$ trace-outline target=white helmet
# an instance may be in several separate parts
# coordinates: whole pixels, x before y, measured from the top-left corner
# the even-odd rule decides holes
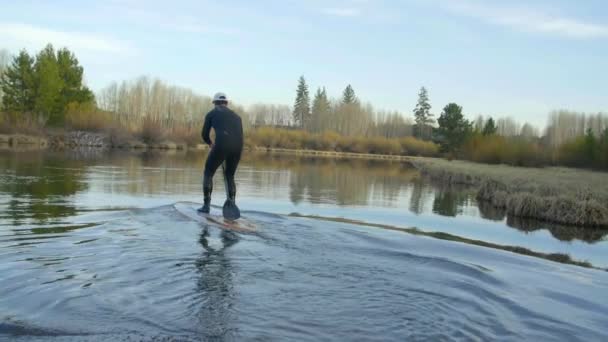
[[[228,102],[228,99],[224,92],[219,92],[215,94],[213,98],[213,99],[212,103],[219,102],[223,101]]]

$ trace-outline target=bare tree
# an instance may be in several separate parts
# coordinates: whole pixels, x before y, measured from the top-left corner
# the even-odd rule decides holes
[[[585,134],[589,129],[595,136],[599,137],[604,130],[608,127],[608,120],[605,113],[600,113],[588,115],[584,113],[580,113],[563,110],[550,112],[548,125],[545,132],[548,141],[551,146],[556,147],[577,137]]]
[[[513,119],[509,117],[505,118],[501,118],[497,120],[497,134],[503,136],[509,137],[511,136],[515,136],[519,135],[520,131],[520,125]]]

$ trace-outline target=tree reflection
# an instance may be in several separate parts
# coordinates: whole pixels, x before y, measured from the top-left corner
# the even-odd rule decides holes
[[[462,214],[462,208],[467,205],[471,195],[464,189],[452,186],[439,186],[435,193],[435,197],[433,203],[433,212],[445,216],[455,217],[459,214]]]
[[[423,180],[417,179],[412,182],[412,187],[409,205],[409,210],[416,214],[421,214],[424,209],[424,204],[426,200],[425,186]]]
[[[8,195],[12,198],[7,204],[7,212],[14,225],[21,225],[25,220],[32,219],[39,223],[51,221],[60,218],[74,215],[77,207],[69,197],[88,188],[87,184],[84,180],[86,162],[73,159],[65,154],[58,154],[36,151],[30,152],[4,153],[0,159],[0,166],[4,171],[2,175],[4,179],[0,184],[0,192]]]
[[[481,217],[487,219],[494,221],[501,221],[505,219],[506,215],[506,210],[503,208],[498,208],[494,206],[490,203],[486,201],[479,201],[477,202]]]
[[[370,198],[381,198],[386,202],[393,203],[397,201],[401,189],[418,176],[418,172],[407,164],[395,162],[383,161],[333,159],[270,155],[254,155],[244,160],[247,165],[253,166],[257,174],[266,172],[271,173],[280,170],[289,171],[289,198],[292,203],[297,204],[305,201],[312,203],[334,203],[340,205],[368,205]],[[255,189],[272,189],[277,187],[277,181],[282,182],[274,177],[263,178],[258,175],[252,175],[247,178],[252,181]]]
[[[581,227],[560,225],[552,223],[542,222],[538,220],[516,217],[508,215],[507,218],[507,224],[508,226],[524,232],[532,232],[545,229],[549,231],[553,237],[561,241],[568,241],[579,240],[591,243],[597,242],[603,240],[608,234],[608,230],[604,229],[594,229]]]
[[[562,225],[538,220],[507,215],[505,208],[495,208],[492,204],[485,201],[478,201],[478,206],[482,217],[488,219],[496,221],[503,221],[506,217],[506,224],[510,227],[526,233],[543,230],[548,230],[553,237],[561,241],[569,241],[578,240],[593,243],[603,240],[608,234],[608,230],[604,229],[596,229]]]

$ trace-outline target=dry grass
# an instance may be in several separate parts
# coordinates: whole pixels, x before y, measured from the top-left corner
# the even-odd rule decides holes
[[[277,129],[268,127],[264,127],[247,132],[245,141],[248,147],[255,146],[269,148],[298,149],[373,154],[396,155],[435,156],[438,154],[438,146],[434,143],[422,141],[411,137],[399,139],[390,139],[382,137],[356,137],[342,136],[334,132],[329,131],[319,134],[315,134],[299,130],[293,130]]]
[[[539,219],[551,222],[590,227],[608,227],[608,173],[558,167],[540,168],[530,168],[480,164],[468,162],[418,158],[412,161],[423,173],[437,180],[452,184],[462,184],[478,186],[477,199],[487,202],[498,208],[505,208],[510,216]]]
[[[0,134],[16,134],[43,135],[44,129],[44,122],[39,119],[41,118],[29,113],[12,113],[0,112]]]
[[[93,104],[87,104],[69,103],[65,118],[65,128],[69,130],[81,131],[100,132],[104,131],[111,127],[118,126],[112,114],[112,113],[99,110]]]
[[[473,135],[463,147],[461,155],[464,159],[482,163],[495,164],[505,164],[517,166],[537,166],[548,165],[550,161],[549,154],[537,143],[523,139],[511,138],[495,135],[486,136],[478,135]]]

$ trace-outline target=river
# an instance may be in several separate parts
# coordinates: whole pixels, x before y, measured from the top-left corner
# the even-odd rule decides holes
[[[491,340],[596,341],[608,339],[608,272],[569,265],[500,250],[398,231],[414,227],[421,232],[439,232],[505,246],[516,246],[542,253],[561,253],[599,268],[608,268],[608,232],[514,220],[476,202],[473,191],[432,184],[409,165],[401,162],[315,159],[290,156],[246,155],[237,173],[237,201],[245,218],[258,228],[252,233],[234,233],[181,214],[179,206],[197,207],[202,202],[201,183],[204,152],[170,152],[161,153],[82,150],[68,152],[0,151],[0,340],[54,341],[215,340]],[[222,176],[216,175],[213,205],[220,205],[224,199]]]

